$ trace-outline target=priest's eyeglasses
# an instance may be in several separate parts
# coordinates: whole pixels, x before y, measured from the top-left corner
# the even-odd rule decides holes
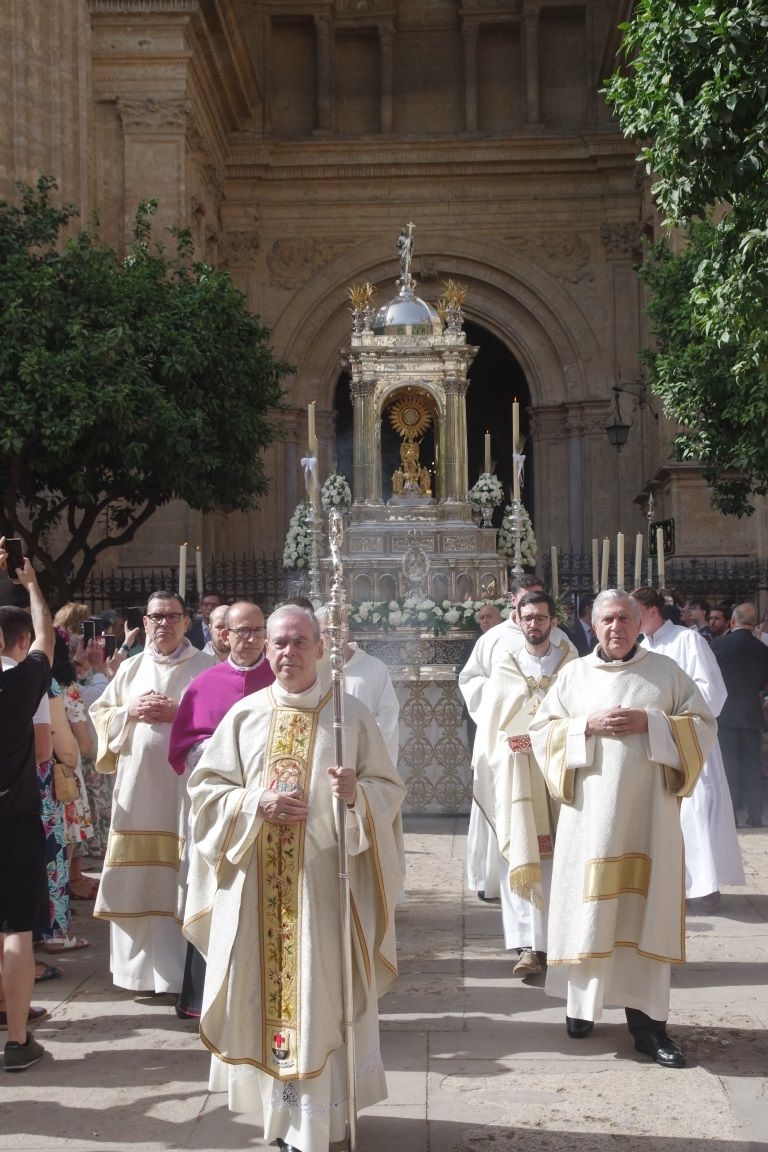
[[[228,630],[242,640],[246,640],[253,636],[262,637],[266,635],[266,627],[260,627],[252,628],[245,626],[242,626],[230,629]]]
[[[547,622],[551,617],[547,614],[533,614],[520,617],[522,623],[527,624],[535,623],[539,624]]]
[[[150,613],[147,618],[155,625],[159,625],[165,622],[169,624],[177,624],[182,618],[182,612],[166,612],[164,613]]]

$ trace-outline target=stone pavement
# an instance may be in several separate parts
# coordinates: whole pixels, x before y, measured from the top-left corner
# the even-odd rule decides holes
[[[671,1152],[745,1152],[768,1147],[768,830],[740,831],[749,887],[725,894],[716,913],[688,917],[688,964],[674,974],[670,1031],[686,1046],[690,1063],[684,1070],[665,1070],[635,1054],[620,1011],[611,1011],[586,1041],[566,1038],[563,1004],[545,997],[541,984],[511,978],[512,963],[502,950],[498,904],[482,904],[464,885],[466,819],[412,817],[407,820],[408,902],[398,911],[401,981],[382,1002],[382,1042],[390,1099],[360,1115],[359,1152]],[[0,1149],[106,1152],[170,1149],[234,1150],[264,1147],[253,1119],[229,1115],[224,1097],[206,1093],[208,1060],[192,1023],[177,1020],[168,998],[143,998],[113,989],[108,975],[107,925],[89,920],[90,905],[78,904],[77,929],[93,946],[60,959],[66,978],[36,986],[35,1003],[47,1005],[52,1014],[36,1031],[51,1055],[27,1073],[0,1076]]]

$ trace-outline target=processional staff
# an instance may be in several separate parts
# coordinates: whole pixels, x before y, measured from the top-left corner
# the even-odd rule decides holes
[[[357,1130],[354,1015],[350,889],[346,829],[346,801],[342,796],[336,796],[336,811],[338,834],[338,853],[342,979],[343,1022],[345,1043],[347,1092],[347,1145],[349,1152],[357,1152]],[[332,588],[329,603],[329,629],[331,641],[331,664],[334,737],[337,769],[344,767],[343,727],[344,655],[346,632],[342,559],[343,519],[338,510],[332,509],[329,516],[329,539],[333,572]]]

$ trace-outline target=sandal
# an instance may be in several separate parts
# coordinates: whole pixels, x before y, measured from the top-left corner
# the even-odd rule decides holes
[[[86,877],[82,877],[69,885],[69,894],[71,899],[91,901],[95,900],[98,894],[99,886],[97,881]],[[75,885],[79,886],[76,889]]]
[[[43,1007],[37,1007],[31,1006],[28,1013],[27,1022],[29,1024],[37,1023],[49,1016],[49,1011]],[[8,1025],[7,1022],[7,1015],[5,1011],[0,1011],[0,1030],[6,1030]]]
[[[67,935],[63,937],[58,937],[43,943],[42,950],[48,954],[56,954],[83,949],[90,946],[88,941],[82,938]]]
[[[54,966],[47,965],[42,962],[38,962],[35,966],[35,982],[46,982],[63,976],[63,970]],[[37,974],[39,968],[43,971]]]

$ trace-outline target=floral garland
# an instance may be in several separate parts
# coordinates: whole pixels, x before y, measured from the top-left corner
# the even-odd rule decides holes
[[[448,634],[451,630],[479,630],[475,614],[485,605],[491,603],[496,605],[505,619],[511,610],[505,599],[474,601],[470,599],[459,604],[444,599],[440,604],[428,598],[405,597],[381,602],[365,601],[350,605],[349,614],[349,629],[354,632],[375,631],[393,631],[399,628],[416,627],[424,631],[431,631],[435,636]]]
[[[305,569],[309,567],[311,552],[311,505],[305,501],[297,506],[291,518],[284,546],[283,565],[286,570]]]
[[[350,508],[352,500],[352,495],[350,487],[344,475],[335,473],[328,476],[321,488],[321,502],[323,510],[328,513],[334,508],[345,514]]]
[[[537,552],[537,544],[529,515],[521,502],[520,507],[522,513],[521,538],[521,562],[526,567],[535,567]],[[512,505],[508,504],[505,510],[501,528],[499,530],[497,541],[497,553],[507,558],[514,559],[515,539],[515,534],[512,521],[510,518],[513,511]]]
[[[502,484],[495,475],[484,472],[468,492],[468,500],[477,510],[490,503],[494,508],[501,503],[504,493]]]

